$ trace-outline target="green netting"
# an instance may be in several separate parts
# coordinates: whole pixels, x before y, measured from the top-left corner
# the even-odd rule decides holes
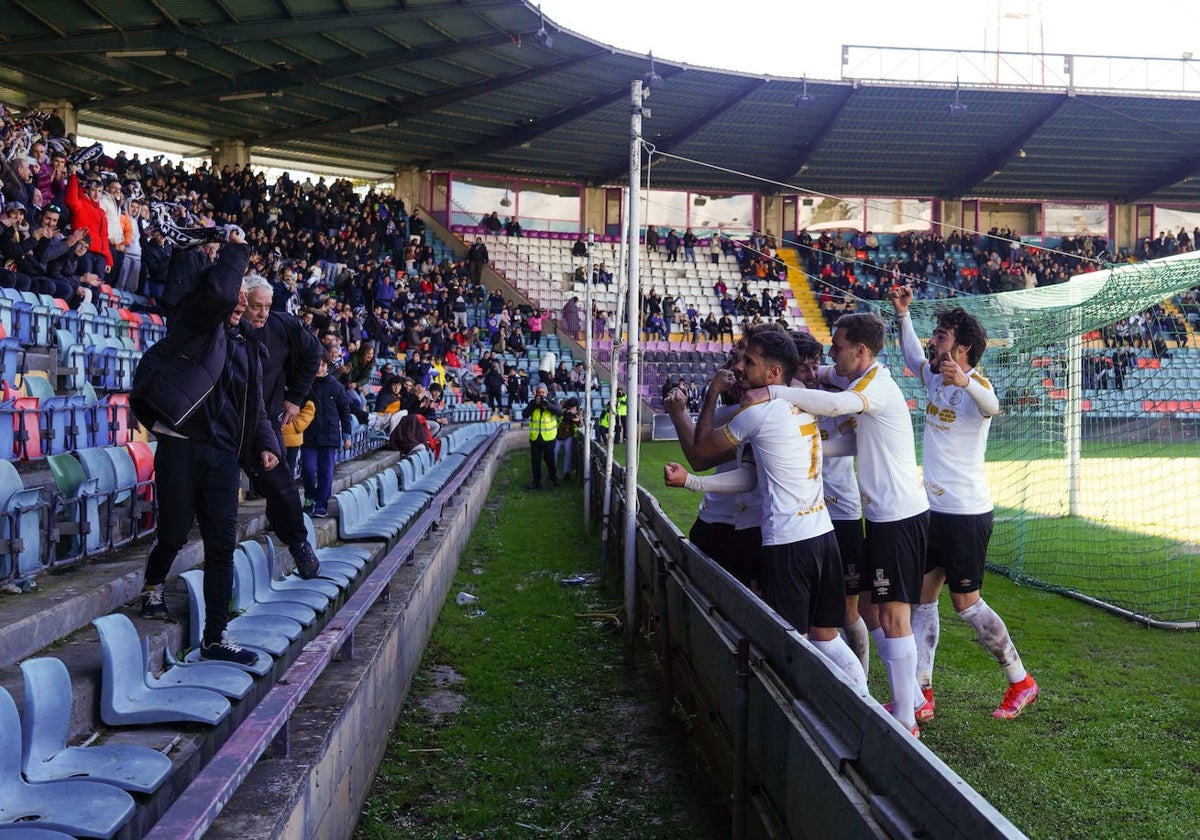
[[[993,421],[985,470],[996,506],[996,526],[988,562],[1016,579],[1077,594],[1155,622],[1197,622],[1200,618],[1200,354],[1200,340],[1189,331],[1183,343],[1168,339],[1166,352],[1151,346],[1106,347],[1101,333],[1117,321],[1172,300],[1176,294],[1200,285],[1200,253],[1189,254],[1083,275],[1066,284],[987,296],[957,298],[952,302],[975,314],[987,327],[991,341],[981,365],[1001,399],[1003,414]],[[876,304],[893,329],[884,355],[911,401],[918,442],[923,431],[925,395],[918,379],[904,376],[889,306]],[[928,337],[933,329],[932,314],[946,301],[917,301],[910,307],[919,336]],[[1118,378],[1111,373],[1113,352],[1128,353],[1128,369]]]

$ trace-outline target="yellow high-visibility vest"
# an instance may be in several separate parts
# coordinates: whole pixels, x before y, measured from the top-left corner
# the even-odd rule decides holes
[[[532,412],[530,418],[530,440],[555,440],[557,435],[558,418],[553,412],[546,408],[535,408]]]

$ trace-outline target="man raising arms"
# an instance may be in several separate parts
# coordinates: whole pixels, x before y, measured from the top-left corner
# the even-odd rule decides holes
[[[930,506],[929,550],[920,603],[913,608],[912,622],[918,650],[917,678],[926,699],[930,718],[933,712],[932,670],[940,631],[937,601],[944,582],[948,584],[954,609],[977,633],[981,643],[1003,668],[1010,685],[1002,702],[992,715],[999,719],[1013,719],[1037,699],[1040,688],[1024,668],[1003,620],[980,596],[988,544],[993,526],[993,506],[985,479],[984,460],[991,418],[999,412],[999,401],[989,382],[974,369],[986,348],[987,336],[982,324],[960,307],[939,313],[929,346],[932,363],[919,342],[908,311],[914,292],[907,286],[894,286],[890,294],[895,309],[905,363],[924,383],[929,394],[923,440],[924,482]]]

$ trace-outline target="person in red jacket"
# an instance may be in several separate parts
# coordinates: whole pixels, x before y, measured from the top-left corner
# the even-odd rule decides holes
[[[65,198],[71,217],[71,224],[74,229],[83,228],[89,232],[90,243],[85,270],[102,278],[106,275],[114,262],[109,247],[108,229],[106,215],[99,203],[98,199],[101,189],[101,182],[99,178],[88,177],[82,190],[80,187],[77,173],[73,171],[68,180]]]

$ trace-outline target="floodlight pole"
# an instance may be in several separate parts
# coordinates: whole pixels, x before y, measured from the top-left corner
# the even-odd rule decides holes
[[[609,429],[605,441],[605,463],[602,487],[601,581],[607,573],[609,556],[609,542],[613,535],[612,516],[612,480],[616,421],[616,387],[620,374],[620,354],[622,346],[622,329],[625,321],[614,316],[615,333],[612,337],[610,376],[610,392],[608,408]],[[621,245],[618,251],[618,264],[616,274],[616,300],[611,312],[621,312],[621,301],[626,293],[625,263],[627,254],[629,189],[622,188],[622,212]]]
[[[642,81],[636,78],[631,84],[630,181],[628,255],[628,295],[627,299],[628,349],[626,396],[627,413],[626,422],[625,504],[624,515],[624,603],[625,615],[624,638],[627,649],[632,646],[636,637],[637,601],[636,560],[636,536],[638,497],[639,413],[640,316],[639,247],[640,208],[638,197],[640,191],[643,100]]]
[[[591,492],[592,480],[591,447],[592,427],[591,418],[593,363],[593,332],[592,315],[593,293],[593,250],[595,239],[594,230],[589,228],[587,234],[587,256],[585,284],[585,336],[584,340],[585,358],[584,404],[581,408],[583,419],[583,452],[582,461],[584,496],[584,525],[585,533],[591,534]],[[572,341],[578,336],[572,335]]]

